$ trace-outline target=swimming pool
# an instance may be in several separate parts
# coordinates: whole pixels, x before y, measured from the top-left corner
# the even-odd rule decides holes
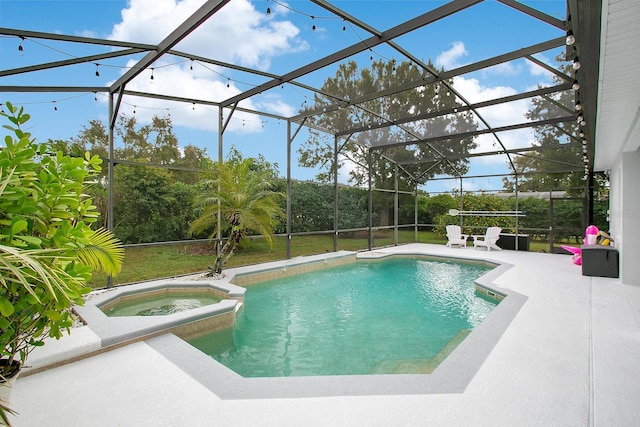
[[[239,313],[233,328],[188,339],[189,343],[244,377],[286,377],[290,376],[410,373],[430,373],[497,305],[498,301],[475,291],[475,280],[496,266],[486,264],[424,259],[420,257],[396,257],[377,261],[364,261],[251,285],[245,295],[245,308]]]

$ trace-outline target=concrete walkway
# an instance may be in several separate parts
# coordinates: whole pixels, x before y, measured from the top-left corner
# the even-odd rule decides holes
[[[139,342],[56,368],[19,378],[12,396],[12,405],[20,414],[12,423],[17,426],[397,426],[640,426],[640,406],[636,403],[640,392],[640,325],[631,301],[638,292],[620,283],[619,279],[584,277],[569,256],[511,251],[487,252],[471,249],[452,249],[436,245],[411,244],[384,251],[461,256],[507,262],[515,266],[493,281],[501,287],[510,289],[529,297],[463,393],[446,394],[349,396],[281,399],[221,399],[146,342]]]

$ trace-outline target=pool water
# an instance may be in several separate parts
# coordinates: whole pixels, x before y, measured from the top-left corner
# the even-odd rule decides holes
[[[366,261],[253,285],[246,290],[244,310],[238,313],[235,327],[192,339],[188,342],[244,377],[266,377],[322,375],[408,373],[429,373],[460,341],[490,313],[499,301],[484,298],[475,291],[474,280],[493,268],[485,265],[435,261],[417,258],[402,257],[373,262]]]
[[[193,309],[220,302],[222,298],[216,295],[209,293],[186,291],[181,291],[177,292],[168,292],[157,294],[146,295],[143,293],[137,296],[117,301],[102,308],[102,310],[108,317],[133,316],[154,316],[167,315],[179,312]]]

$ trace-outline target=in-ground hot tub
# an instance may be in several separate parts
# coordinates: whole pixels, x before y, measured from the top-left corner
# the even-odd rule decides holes
[[[242,304],[245,288],[212,280],[186,281],[160,280],[156,281],[114,288],[90,299],[85,306],[74,308],[77,313],[100,338],[103,347],[160,334],[170,332],[182,337],[188,337],[206,330],[217,330],[232,326],[235,320],[236,313]]]
[[[190,287],[185,289],[181,287],[171,286],[155,290],[136,293],[129,295],[120,296],[98,307],[109,317],[134,316],[162,316],[219,303],[226,296],[221,292],[209,287]]]

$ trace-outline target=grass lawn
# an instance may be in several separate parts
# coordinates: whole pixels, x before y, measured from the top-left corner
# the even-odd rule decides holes
[[[215,257],[212,245],[208,243],[194,243],[192,244],[173,244],[126,248],[122,272],[112,280],[114,285],[120,285],[155,279],[177,276],[206,271],[209,265],[213,265]],[[286,259],[286,237],[276,237],[272,248],[262,239],[246,240],[231,258],[226,267],[236,267]],[[333,234],[297,236],[292,237],[291,257],[317,254],[333,251]],[[359,251],[368,249],[367,237],[342,237],[338,238],[338,250]],[[431,232],[418,232],[418,243],[446,244],[446,238]],[[393,231],[386,230],[377,232],[374,238],[374,247],[393,245]],[[107,279],[104,274],[95,272],[89,285],[95,289],[107,287]],[[414,232],[410,230],[400,230],[398,240],[400,244],[414,242]],[[530,245],[530,251],[549,251],[548,242],[532,241]]]

